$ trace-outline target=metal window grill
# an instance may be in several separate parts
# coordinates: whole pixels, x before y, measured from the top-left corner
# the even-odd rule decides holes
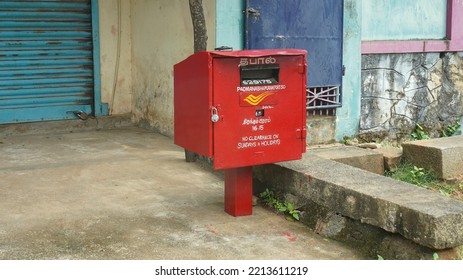
[[[306,103],[307,113],[308,116],[322,115],[335,116],[336,114],[336,108],[341,107],[341,97],[340,90],[339,86],[326,86],[324,87],[311,87],[307,88],[307,99]]]

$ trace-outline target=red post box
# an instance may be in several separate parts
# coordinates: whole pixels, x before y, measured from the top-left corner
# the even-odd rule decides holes
[[[300,159],[306,148],[306,50],[282,49],[279,50],[257,50],[198,52],[174,66],[174,143],[190,151],[212,158],[214,169],[225,169],[225,210],[235,216],[252,214],[252,166],[276,162]]]

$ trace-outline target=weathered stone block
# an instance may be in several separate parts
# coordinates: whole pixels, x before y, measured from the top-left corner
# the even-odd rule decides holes
[[[392,147],[383,147],[379,149],[378,148],[378,152],[382,154],[384,159],[384,166],[385,170],[390,171],[395,171],[399,165],[401,161],[402,155],[402,150],[398,148]]]
[[[403,156],[407,161],[416,166],[428,169],[433,171],[437,177],[444,179],[449,179],[463,174],[463,136],[454,136],[452,137],[438,138],[427,140],[414,141],[402,144],[403,148]]]
[[[307,135],[306,139],[308,145],[312,145],[334,143],[336,140],[335,134],[336,128],[336,117],[332,116],[311,116],[307,118]]]
[[[324,159],[307,152],[302,160],[255,167],[255,178],[265,185],[302,197],[314,204],[322,206],[330,211],[366,224],[372,225],[393,233],[397,233],[414,242],[424,246],[436,249],[443,249],[457,247],[463,243],[463,202],[452,199],[413,185],[395,180],[330,160]],[[339,223],[335,223],[339,227]]]
[[[382,154],[374,150],[358,148],[359,147],[343,146],[324,148],[320,148],[308,149],[307,152],[310,155],[315,155],[327,159],[333,160],[337,162],[345,164],[378,174],[384,174],[384,167],[383,158]]]

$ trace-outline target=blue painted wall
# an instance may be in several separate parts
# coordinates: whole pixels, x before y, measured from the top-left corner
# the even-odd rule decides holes
[[[216,0],[216,47],[227,46],[231,47],[235,50],[242,50],[244,47],[244,15],[243,11],[245,6],[245,0]]]
[[[343,107],[337,110],[336,139],[341,140],[343,136],[351,136],[357,134],[360,114],[360,109],[361,53],[361,16],[362,8],[360,0],[345,0],[344,9],[344,28],[343,63],[346,67],[346,73],[343,79]],[[242,49],[244,40],[244,16],[243,12],[245,5],[245,0],[217,0],[216,45],[220,46],[224,45],[231,46],[235,49]]]
[[[446,22],[447,0],[361,0],[363,13],[362,14],[362,40],[401,40],[424,39],[443,39],[446,34]]]

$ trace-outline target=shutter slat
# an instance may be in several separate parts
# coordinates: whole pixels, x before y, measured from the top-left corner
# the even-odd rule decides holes
[[[43,49],[41,50],[15,50],[3,51],[0,57],[0,61],[16,60],[37,59],[41,59],[46,58],[50,59],[57,58],[87,58],[92,56],[92,50],[78,49],[65,50],[61,49]]]
[[[28,77],[28,79],[11,79],[3,81],[0,87],[0,91],[3,89],[12,88],[10,87],[22,88],[25,86],[37,86],[53,84],[61,84],[63,85],[71,83],[72,84],[78,83],[79,84],[91,85],[93,81],[92,82],[92,77],[81,76],[81,77],[75,75],[68,77],[55,77],[50,75],[48,78],[43,76],[39,78],[34,78]],[[17,86],[20,82],[22,86]]]
[[[81,29],[82,28],[91,29],[91,21],[80,21],[78,22],[67,19],[59,20],[40,20],[36,18],[32,20],[24,21],[20,22],[12,20],[0,19],[0,24],[2,29],[7,30],[11,30],[15,29],[26,30],[32,29],[33,30],[44,30],[52,28],[55,30],[68,30],[73,28],[77,28]]]
[[[7,99],[26,98],[35,97],[39,99],[44,95],[48,95],[52,94],[56,95],[65,94],[75,94],[78,96],[84,94],[86,94],[91,91],[91,88],[81,84],[79,85],[74,84],[68,85],[62,84],[58,87],[42,86],[41,87],[33,86],[25,86],[21,88],[5,88],[0,91],[0,101],[7,103]],[[35,101],[31,100],[31,104]]]
[[[13,69],[9,71],[0,71],[0,80],[25,79],[32,79],[44,77],[66,77],[83,76],[92,77],[93,73],[92,69],[80,68],[75,69],[67,67],[65,68],[50,68],[28,69]]]
[[[86,9],[90,9],[88,1],[74,1],[70,2],[60,1],[22,1],[21,2],[17,1],[2,1],[1,9],[19,9],[17,8],[26,9]]]
[[[78,104],[83,105],[87,104],[90,101],[88,97],[84,96],[80,98],[73,95],[70,96],[64,96],[50,97],[36,98],[33,103],[28,99],[12,99],[8,100],[4,106],[4,109],[13,109],[16,107],[20,106],[23,108],[31,108],[41,106],[41,107],[48,106],[55,106],[59,105],[60,106],[68,104],[70,105],[74,105]]]
[[[62,40],[71,39],[90,40],[92,37],[91,29],[87,31],[83,30],[79,31],[80,30],[74,31],[57,31],[53,30],[51,31],[35,30],[29,31],[25,31],[19,30],[21,31],[1,31],[1,40],[35,40],[33,41],[42,40]]]
[[[76,48],[87,47],[91,49],[92,45],[92,41],[88,40],[83,41],[81,40],[60,40],[54,39],[56,40],[33,41],[29,40],[0,40],[0,50],[15,50],[26,49],[24,50],[33,49],[72,49]]]
[[[19,60],[14,61],[8,60],[4,61],[0,61],[0,68],[8,68],[12,69],[17,68],[28,69],[38,67],[46,67],[67,66],[71,67],[75,66],[79,66],[81,67],[93,65],[93,61],[89,58],[85,58],[83,59],[41,59]]]

